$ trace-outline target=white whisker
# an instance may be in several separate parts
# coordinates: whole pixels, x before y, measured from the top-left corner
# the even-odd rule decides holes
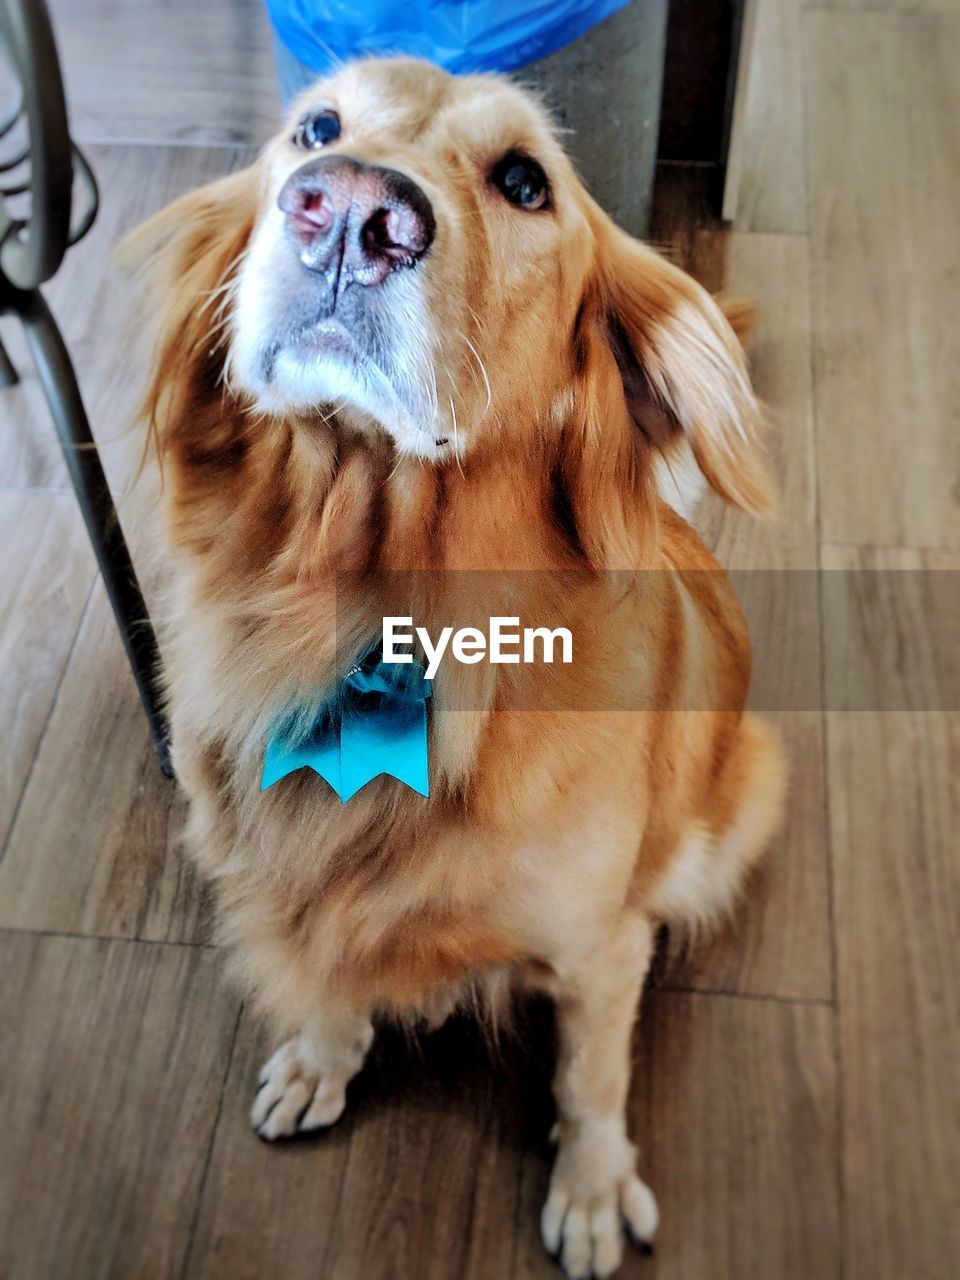
[[[492,394],[491,387],[488,375],[482,360],[473,344],[467,336],[461,335],[464,341],[476,360],[484,382],[486,390],[486,405],[484,409],[484,416],[490,410],[492,403]]]
[[[449,401],[453,426],[454,446],[455,457],[458,469],[462,477],[465,477],[461,461],[458,425],[454,401],[450,396]]]

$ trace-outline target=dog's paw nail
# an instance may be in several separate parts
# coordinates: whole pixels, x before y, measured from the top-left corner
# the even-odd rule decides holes
[[[260,1073],[260,1083],[251,1108],[250,1121],[258,1137],[269,1142],[310,1132],[330,1126],[339,1119],[346,1107],[346,1086],[362,1065],[363,1055],[373,1039],[373,1027],[367,1022],[341,1045],[314,1047],[302,1037],[286,1043],[270,1058]]]
[[[643,1253],[650,1252],[649,1242],[658,1225],[658,1210],[650,1189],[633,1173],[621,1178],[612,1177],[606,1188],[587,1177],[575,1180],[573,1190],[568,1177],[554,1175],[541,1218],[541,1235],[547,1251],[559,1259],[568,1280],[607,1280],[617,1272],[622,1262],[625,1236]]]
[[[570,1280],[588,1280],[592,1271],[592,1250],[589,1221],[586,1210],[582,1205],[575,1203],[570,1207],[563,1224],[563,1240],[561,1254],[562,1267]]]
[[[640,1238],[627,1223],[625,1228],[628,1240],[635,1251],[644,1256],[652,1255],[655,1251],[654,1242]]]
[[[569,1198],[560,1188],[551,1188],[549,1195],[541,1215],[541,1234],[544,1245],[548,1253],[555,1258],[559,1256],[562,1240],[562,1231],[564,1220],[569,1203]]]
[[[299,1122],[298,1128],[300,1132],[307,1133],[322,1128],[328,1127],[336,1122],[344,1112],[346,1104],[345,1090],[341,1085],[327,1086],[320,1084],[317,1089],[314,1096]]]
[[[621,1193],[621,1206],[624,1219],[633,1239],[641,1246],[650,1244],[656,1232],[659,1222],[659,1211],[653,1194],[643,1181],[634,1174],[628,1180]]]
[[[593,1273],[597,1280],[606,1280],[619,1268],[623,1254],[623,1238],[619,1214],[615,1201],[610,1201],[592,1213],[590,1220],[590,1232],[592,1244]]]

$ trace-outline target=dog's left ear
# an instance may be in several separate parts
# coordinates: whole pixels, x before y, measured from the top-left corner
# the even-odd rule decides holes
[[[628,408],[635,425],[657,447],[664,448],[680,430],[689,440],[702,472],[715,490],[730,503],[754,513],[767,513],[774,508],[774,490],[761,447],[763,416],[748,376],[745,356],[738,337],[717,302],[686,273],[610,224],[603,229],[602,322],[621,374]]]
[[[153,323],[147,327],[154,355],[143,404],[143,415],[161,455],[177,440],[210,454],[231,449],[236,428],[234,418],[224,410],[226,391],[222,380],[230,337],[224,313],[238,265],[252,231],[259,193],[259,177],[255,167],[229,175],[179,198],[128,235],[117,255],[120,264],[137,274],[137,306]]]

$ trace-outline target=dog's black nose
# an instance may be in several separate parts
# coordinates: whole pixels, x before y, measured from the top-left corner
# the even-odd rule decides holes
[[[286,215],[289,232],[298,245],[301,261],[311,270],[344,278],[365,286],[380,284],[393,269],[413,266],[423,257],[433,241],[436,225],[431,202],[419,186],[408,177],[390,169],[363,164],[345,155],[319,157],[303,165],[287,179],[278,197],[278,205]]]

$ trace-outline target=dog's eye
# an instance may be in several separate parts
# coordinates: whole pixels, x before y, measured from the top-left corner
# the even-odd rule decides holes
[[[520,152],[509,152],[495,165],[490,180],[510,203],[528,210],[538,210],[549,206],[550,190],[547,177],[541,165],[534,159]]]
[[[338,115],[334,110],[327,109],[305,115],[298,124],[293,140],[296,145],[309,149],[318,149],[340,137],[341,131],[341,123]]]

